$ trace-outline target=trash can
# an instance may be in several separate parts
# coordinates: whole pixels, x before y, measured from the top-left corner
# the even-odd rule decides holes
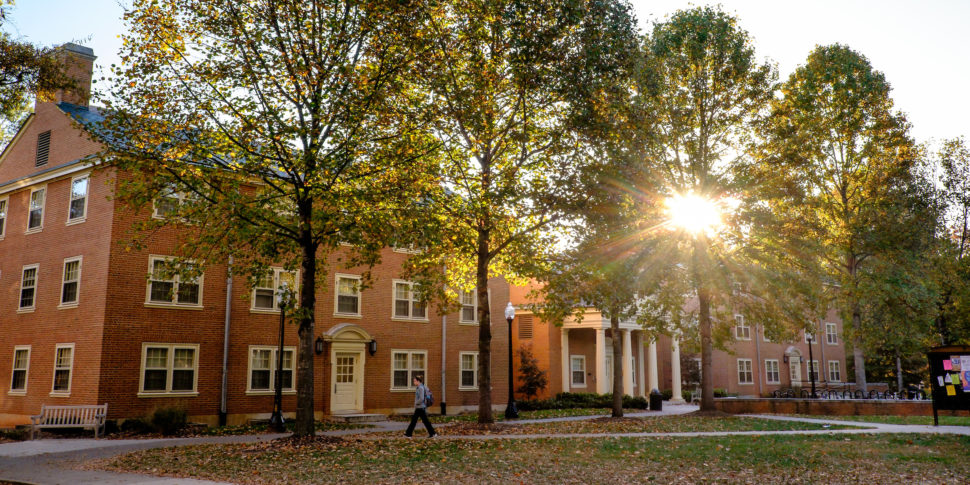
[[[662,406],[663,396],[658,389],[653,389],[649,396],[649,409],[652,411],[662,411]]]

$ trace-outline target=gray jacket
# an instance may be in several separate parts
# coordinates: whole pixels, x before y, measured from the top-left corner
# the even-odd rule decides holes
[[[415,396],[415,400],[414,404],[416,409],[421,409],[426,408],[426,387],[424,384],[420,384],[416,389]]]

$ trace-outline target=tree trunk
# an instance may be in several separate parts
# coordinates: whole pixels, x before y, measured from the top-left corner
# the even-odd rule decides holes
[[[897,390],[899,391],[903,390],[903,377],[902,370],[901,359],[897,351],[896,358],[896,368],[897,386]]]
[[[314,410],[314,328],[316,254],[317,246],[313,244],[308,228],[304,233],[302,242],[303,250],[301,270],[300,297],[300,303],[298,335],[299,337],[297,367],[297,404],[294,435],[299,436],[311,436],[315,435]]]
[[[613,394],[612,417],[623,417],[623,384],[622,364],[624,359],[629,357],[622,354],[622,345],[619,327],[619,319],[613,311],[614,314],[610,316],[610,325],[612,335],[613,363]]]
[[[479,354],[478,358],[479,398],[478,423],[487,424],[493,423],[490,367],[491,361],[490,357],[491,343],[490,310],[488,296],[488,241],[489,231],[480,229],[478,235],[478,247],[476,277],[478,308],[479,334]]]
[[[706,288],[698,288],[699,312],[699,328],[701,340],[701,371],[702,395],[700,411],[714,411],[714,388],[712,359],[713,353],[712,330],[712,325],[710,315],[710,295]]]
[[[855,330],[853,338],[853,352],[856,387],[864,393],[868,392],[867,388],[865,364],[862,339],[860,334],[861,324],[861,313],[856,304],[853,311],[852,318],[853,326]]]

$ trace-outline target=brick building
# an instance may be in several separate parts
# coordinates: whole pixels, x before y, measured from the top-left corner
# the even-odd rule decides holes
[[[62,94],[53,102],[41,102],[0,156],[0,374],[7,389],[0,394],[0,426],[24,423],[45,404],[109,404],[109,419],[142,416],[160,406],[184,406],[193,421],[216,423],[222,414],[230,424],[269,416],[272,409],[280,313],[272,293],[292,276],[278,268],[254,289],[241,277],[228,278],[228,264],[211,264],[197,281],[180,281],[159,271],[172,254],[177,228],[166,227],[154,234],[144,249],[131,250],[123,245],[135,220],[159,215],[165,204],[156,204],[152,212],[135,213],[111,198],[116,178],[134,176],[99,168],[93,155],[101,149],[80,126],[99,120],[99,111],[86,103],[94,58],[92,50],[68,43],[64,48],[84,89],[78,95]],[[450,413],[477,408],[477,325],[474,304],[448,315],[436,314],[434,307],[415,300],[410,283],[399,278],[400,268],[409,253],[388,248],[365,289],[355,286],[364,270],[331,263],[324,266],[331,284],[321,285],[316,310],[316,339],[324,350],[314,357],[315,401],[317,416],[341,413],[406,411],[413,408],[412,376],[420,373]],[[287,324],[282,374],[284,416],[295,410],[296,327]],[[508,299],[509,288],[501,279],[490,282],[493,325],[505,325],[501,310]],[[494,358],[492,374],[496,409],[505,405],[507,388],[505,359]],[[495,356],[504,356],[509,345],[504,333],[497,332],[491,346]]]

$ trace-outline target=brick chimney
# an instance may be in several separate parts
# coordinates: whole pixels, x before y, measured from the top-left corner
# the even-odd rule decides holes
[[[54,103],[65,102],[85,107],[89,105],[94,63],[96,56],[91,48],[72,43],[66,43],[59,48],[59,57],[63,64],[66,75],[76,81],[76,89],[70,90],[60,90],[55,93]]]

